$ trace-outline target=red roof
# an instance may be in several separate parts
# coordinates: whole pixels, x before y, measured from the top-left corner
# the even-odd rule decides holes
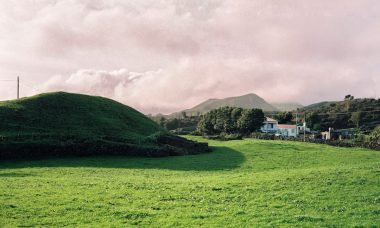
[[[282,129],[280,128],[287,129],[296,129],[296,125],[282,124],[278,124],[278,128],[279,128]]]

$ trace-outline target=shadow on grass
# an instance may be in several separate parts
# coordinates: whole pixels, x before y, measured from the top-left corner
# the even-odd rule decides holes
[[[0,178],[5,177],[24,177],[33,176],[32,174],[20,173],[8,172],[10,173],[0,173]]]
[[[181,156],[161,157],[157,158],[139,157],[115,156],[102,156],[82,157],[50,158],[38,160],[0,161],[0,169],[8,169],[42,167],[88,167],[111,168],[140,169],[163,169],[189,171],[204,171],[225,170],[229,170],[237,168],[244,162],[245,158],[242,153],[227,147],[212,147],[212,151],[208,153],[196,155]]]

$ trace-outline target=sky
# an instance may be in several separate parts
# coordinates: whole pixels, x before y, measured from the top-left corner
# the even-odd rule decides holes
[[[21,96],[29,96],[43,92],[62,91],[82,93],[109,97],[146,113],[170,113],[192,107],[210,98],[220,98],[255,93],[270,102],[297,102],[305,105],[325,100],[342,100],[347,93],[359,97],[370,97],[377,98],[380,94],[380,1],[375,0],[174,0],[7,0],[0,2],[0,100],[14,99],[16,95],[16,84],[13,80],[20,75],[21,85]]]

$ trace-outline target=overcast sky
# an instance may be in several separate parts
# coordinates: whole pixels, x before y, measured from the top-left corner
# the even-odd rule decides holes
[[[191,107],[209,98],[220,98],[251,93],[256,93],[271,102],[284,102],[289,101],[307,104],[324,100],[341,100],[347,93],[359,97],[376,97],[380,95],[380,0],[220,0],[215,1],[161,0],[40,0],[0,0],[0,100],[15,98],[16,90],[15,82],[3,81],[21,75],[21,95],[26,96],[42,92],[62,90],[110,97],[146,113],[169,113]]]

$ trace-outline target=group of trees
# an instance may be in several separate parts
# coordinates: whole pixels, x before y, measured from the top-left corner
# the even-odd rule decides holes
[[[191,132],[195,130],[198,122],[199,120],[199,116],[188,116],[184,115],[180,118],[166,118],[162,116],[157,120],[155,120],[159,125],[167,130],[174,130],[181,129],[187,132]]]
[[[380,99],[371,99],[367,98],[361,99],[354,99],[352,95],[347,95],[344,101],[327,104],[322,106],[307,110],[301,110],[307,112],[306,117],[306,121],[308,126],[315,130],[327,130],[330,126],[336,129],[353,128],[357,128],[365,131],[369,131],[373,129],[380,124]]]
[[[293,119],[293,115],[292,112],[282,112],[284,113],[280,113],[275,116],[276,119],[278,120],[279,124],[288,124],[292,123]]]
[[[246,109],[230,107],[223,107],[211,111],[201,116],[197,126],[197,131],[202,134],[212,135],[225,134],[230,134],[237,133],[247,135],[253,132],[258,130],[262,125],[265,117],[263,111],[260,109]]]

